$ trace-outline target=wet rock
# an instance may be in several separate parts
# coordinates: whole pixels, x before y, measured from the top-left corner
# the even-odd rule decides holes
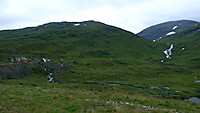
[[[191,97],[193,98],[190,98],[187,100],[186,101],[192,102],[200,104],[200,98],[195,97]]]

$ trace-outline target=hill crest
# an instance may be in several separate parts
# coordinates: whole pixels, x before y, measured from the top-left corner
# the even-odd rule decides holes
[[[177,34],[192,27],[196,26],[199,22],[198,22],[191,20],[179,20],[177,21],[172,21],[166,22],[151,26],[145,29],[139,33],[136,35],[138,35],[146,39],[153,40],[155,40],[156,41],[169,36]]]

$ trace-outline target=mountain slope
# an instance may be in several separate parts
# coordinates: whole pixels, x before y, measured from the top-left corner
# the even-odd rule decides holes
[[[177,21],[171,21],[155,25],[145,29],[139,33],[137,34],[140,36],[147,39],[152,40],[159,40],[168,36],[169,36],[180,33],[180,32],[188,29],[197,25],[199,22],[188,20],[181,20]]]
[[[172,59],[165,62],[160,61],[165,58],[162,47],[166,42],[160,44],[159,41],[155,43],[140,37],[134,34],[115,27],[98,22],[92,21],[84,22],[69,22],[49,23],[36,27],[5,31],[0,31],[0,50],[1,68],[20,70],[17,66],[12,64],[23,65],[32,72],[32,76],[25,77],[22,79],[10,79],[15,70],[5,76],[8,80],[0,80],[1,85],[0,111],[5,112],[54,112],[58,112],[62,113],[69,112],[118,112],[122,113],[141,112],[199,112],[199,104],[183,101],[192,97],[199,97],[199,92],[200,86],[192,81],[200,79],[198,68],[192,68],[187,65],[180,65],[180,61],[176,64],[172,62],[175,57],[174,53]],[[30,63],[11,63],[8,57],[18,57],[35,58],[39,59],[44,57],[52,60],[49,62],[31,61]],[[49,78],[54,80],[54,83],[49,83]],[[61,58],[65,65],[60,65]],[[6,73],[4,70],[2,74]],[[59,70],[63,72],[55,71]]]
[[[158,45],[153,44],[149,41],[143,39],[131,33],[115,27],[106,25],[102,23],[93,21],[88,21],[84,22],[57,22],[45,24],[37,27],[27,28],[16,30],[10,30],[0,31],[0,43],[1,53],[0,57],[5,60],[9,57],[19,56],[36,57],[42,58],[43,57],[47,57],[52,58],[57,57],[63,57],[67,58],[76,57],[96,57],[116,58],[123,57],[127,56],[135,58],[140,58],[146,56],[156,56],[156,54],[160,54],[158,49],[153,49]]]
[[[200,43],[199,45],[200,37],[200,24],[197,25],[179,33],[179,34],[168,37],[160,40],[159,42],[171,44],[174,44],[174,51],[173,60],[178,63],[184,64],[185,65],[189,65],[193,67],[200,67]]]

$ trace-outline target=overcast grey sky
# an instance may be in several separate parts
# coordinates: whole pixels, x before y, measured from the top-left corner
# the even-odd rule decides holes
[[[13,29],[39,25],[50,22],[70,21],[80,21],[93,20],[102,22],[111,25],[119,27],[132,32],[136,33],[140,31],[149,26],[168,21],[176,20],[185,19],[200,21],[200,0],[0,0],[0,30],[5,29]]]

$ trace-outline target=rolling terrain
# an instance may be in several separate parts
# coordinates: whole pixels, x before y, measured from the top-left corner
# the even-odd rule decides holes
[[[191,97],[199,97],[200,87],[198,82],[193,82],[200,79],[199,62],[199,46],[198,42],[199,38],[198,26],[185,30],[178,35],[173,35],[155,42],[142,38],[132,33],[119,28],[94,21],[86,21],[82,22],[55,22],[49,23],[35,27],[13,30],[8,30],[0,31],[0,68],[10,70],[14,73],[18,70],[17,65],[23,66],[23,69],[31,73],[29,76],[17,77],[19,79],[11,79],[16,74],[11,74],[3,76],[0,72],[2,80],[0,80],[0,112],[14,112],[27,113],[50,112],[54,113],[59,112],[67,113],[74,112],[80,113],[81,112],[90,113],[97,112],[118,112],[122,113],[135,112],[189,112],[198,113],[200,110],[199,104],[186,101]],[[163,51],[173,43],[174,44],[171,59],[167,59]],[[26,57],[31,63],[14,62],[9,59],[16,57]],[[49,73],[53,73],[53,83],[48,83],[48,75],[52,75]],[[50,62],[40,62],[42,58],[50,59]],[[60,65],[60,58],[65,65],[63,66]],[[189,36],[182,38],[186,34]],[[185,47],[185,50],[179,50]],[[29,60],[33,58],[38,60]]]
[[[1,49],[1,59],[4,60],[8,58],[13,56],[40,57],[47,57],[51,58],[55,57],[59,58],[64,57],[69,59],[71,57],[92,57],[96,58],[100,57],[111,58],[118,58],[127,56],[131,56],[134,59],[147,56],[148,57],[159,54],[159,48],[154,49],[156,45],[151,44],[150,42],[139,37],[131,33],[115,27],[105,25],[101,23],[92,21],[85,21],[87,22],[73,23],[64,22],[58,23],[51,23],[43,25],[33,28],[28,28],[16,30],[6,31],[0,31]],[[155,53],[151,54],[152,50]]]

